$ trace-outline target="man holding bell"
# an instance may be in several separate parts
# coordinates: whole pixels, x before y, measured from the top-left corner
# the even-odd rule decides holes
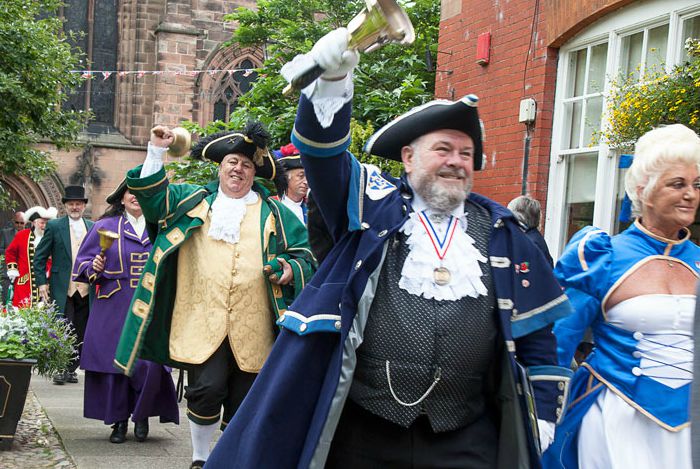
[[[485,197],[470,192],[474,171],[483,168],[482,134],[475,95],[456,101],[433,101],[409,111],[381,128],[366,144],[365,152],[404,162],[405,173],[398,180],[348,154],[352,91],[352,72],[360,57],[348,47],[348,33],[342,27],[319,40],[309,54],[326,72],[302,91],[292,141],[301,153],[309,185],[336,244],[313,279],[278,323],[283,328],[266,364],[246,400],[216,446],[206,467],[392,468],[439,467],[484,468],[539,467],[539,451],[550,442],[562,407],[570,371],[556,366],[556,342],[551,330],[553,321],[570,313],[570,306],[538,248],[527,240],[511,212]]]
[[[163,165],[162,156],[173,141],[173,131],[163,126],[154,127],[145,163],[127,173],[127,188],[137,198],[147,223],[154,225],[157,235],[132,301],[117,349],[115,363],[124,373],[131,374],[138,357],[188,370],[188,384],[185,388],[193,449],[192,467],[202,467],[209,456],[210,444],[218,423],[224,428],[233,416],[267,357],[277,334],[274,320],[286,312],[287,306],[302,289],[313,273],[315,262],[309,249],[304,225],[281,202],[270,199],[268,191],[255,181],[255,176],[273,181],[276,171],[275,162],[267,148],[269,136],[260,123],[251,121],[241,132],[223,132],[200,140],[192,151],[192,157],[210,160],[219,164],[218,179],[205,186],[169,183]]]

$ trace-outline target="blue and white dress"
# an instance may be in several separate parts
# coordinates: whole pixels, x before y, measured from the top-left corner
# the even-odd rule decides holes
[[[659,287],[658,293],[647,285],[648,293],[626,299],[607,309],[607,301],[619,286],[650,262],[661,260],[672,274],[698,277],[700,270],[700,248],[689,240],[689,231],[679,240],[664,239],[650,232],[637,221],[624,232],[613,237],[593,227],[584,228],[572,238],[555,269],[555,273],[574,306],[574,314],[557,322],[554,329],[557,340],[560,366],[570,363],[576,348],[589,326],[594,334],[595,349],[577,371],[572,381],[565,417],[557,428],[555,440],[543,457],[544,468],[630,468],[639,469],[664,467],[691,468],[689,409],[693,361],[693,329],[695,294],[671,294]]]

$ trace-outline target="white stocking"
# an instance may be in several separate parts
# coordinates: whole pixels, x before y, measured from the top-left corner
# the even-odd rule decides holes
[[[202,425],[195,423],[190,420],[191,440],[192,440],[193,454],[192,458],[194,462],[198,460],[206,461],[210,454],[210,445],[218,424]]]

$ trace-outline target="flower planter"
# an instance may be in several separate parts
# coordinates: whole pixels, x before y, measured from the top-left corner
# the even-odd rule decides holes
[[[0,450],[10,450],[18,422],[22,414],[31,376],[32,365],[36,364],[36,360],[30,359],[19,360],[5,359],[0,359]]]

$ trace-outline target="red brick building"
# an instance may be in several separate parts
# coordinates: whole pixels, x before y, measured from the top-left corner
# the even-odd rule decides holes
[[[180,121],[187,119],[203,124],[215,118],[227,118],[238,96],[247,90],[255,76],[246,70],[259,66],[263,60],[262,51],[223,48],[222,44],[231,37],[233,25],[223,23],[223,15],[239,7],[255,8],[255,0],[67,0],[59,14],[64,18],[66,30],[81,31],[85,34],[76,44],[86,53],[91,64],[91,77],[70,99],[67,105],[79,109],[91,109],[95,116],[79,141],[78,147],[68,152],[58,152],[49,145],[42,145],[58,163],[58,171],[42,181],[0,175],[0,179],[22,209],[39,204],[59,207],[64,186],[71,184],[85,184],[89,196],[88,215],[97,218],[106,208],[105,197],[119,182],[127,170],[143,161],[150,130],[156,124],[176,125]],[[9,219],[10,213],[0,213],[0,226]],[[243,70],[230,73],[219,70]]]
[[[612,233],[619,232],[618,212],[624,191],[621,183],[624,170],[619,168],[619,152],[598,141],[596,134],[605,124],[605,93],[612,79],[620,73],[638,73],[657,67],[669,68],[685,59],[684,42],[687,37],[700,37],[700,2],[691,0],[442,0],[436,93],[438,97],[457,98],[472,92],[480,97],[480,113],[485,125],[487,169],[476,177],[475,190],[505,203],[524,190],[546,205],[545,235],[553,254],[557,256],[569,236],[581,227],[592,223]],[[536,117],[531,125],[519,122],[520,101],[529,98],[536,102]],[[478,57],[484,48],[478,41],[490,41],[487,57]],[[526,139],[529,135],[529,156],[525,156]]]

